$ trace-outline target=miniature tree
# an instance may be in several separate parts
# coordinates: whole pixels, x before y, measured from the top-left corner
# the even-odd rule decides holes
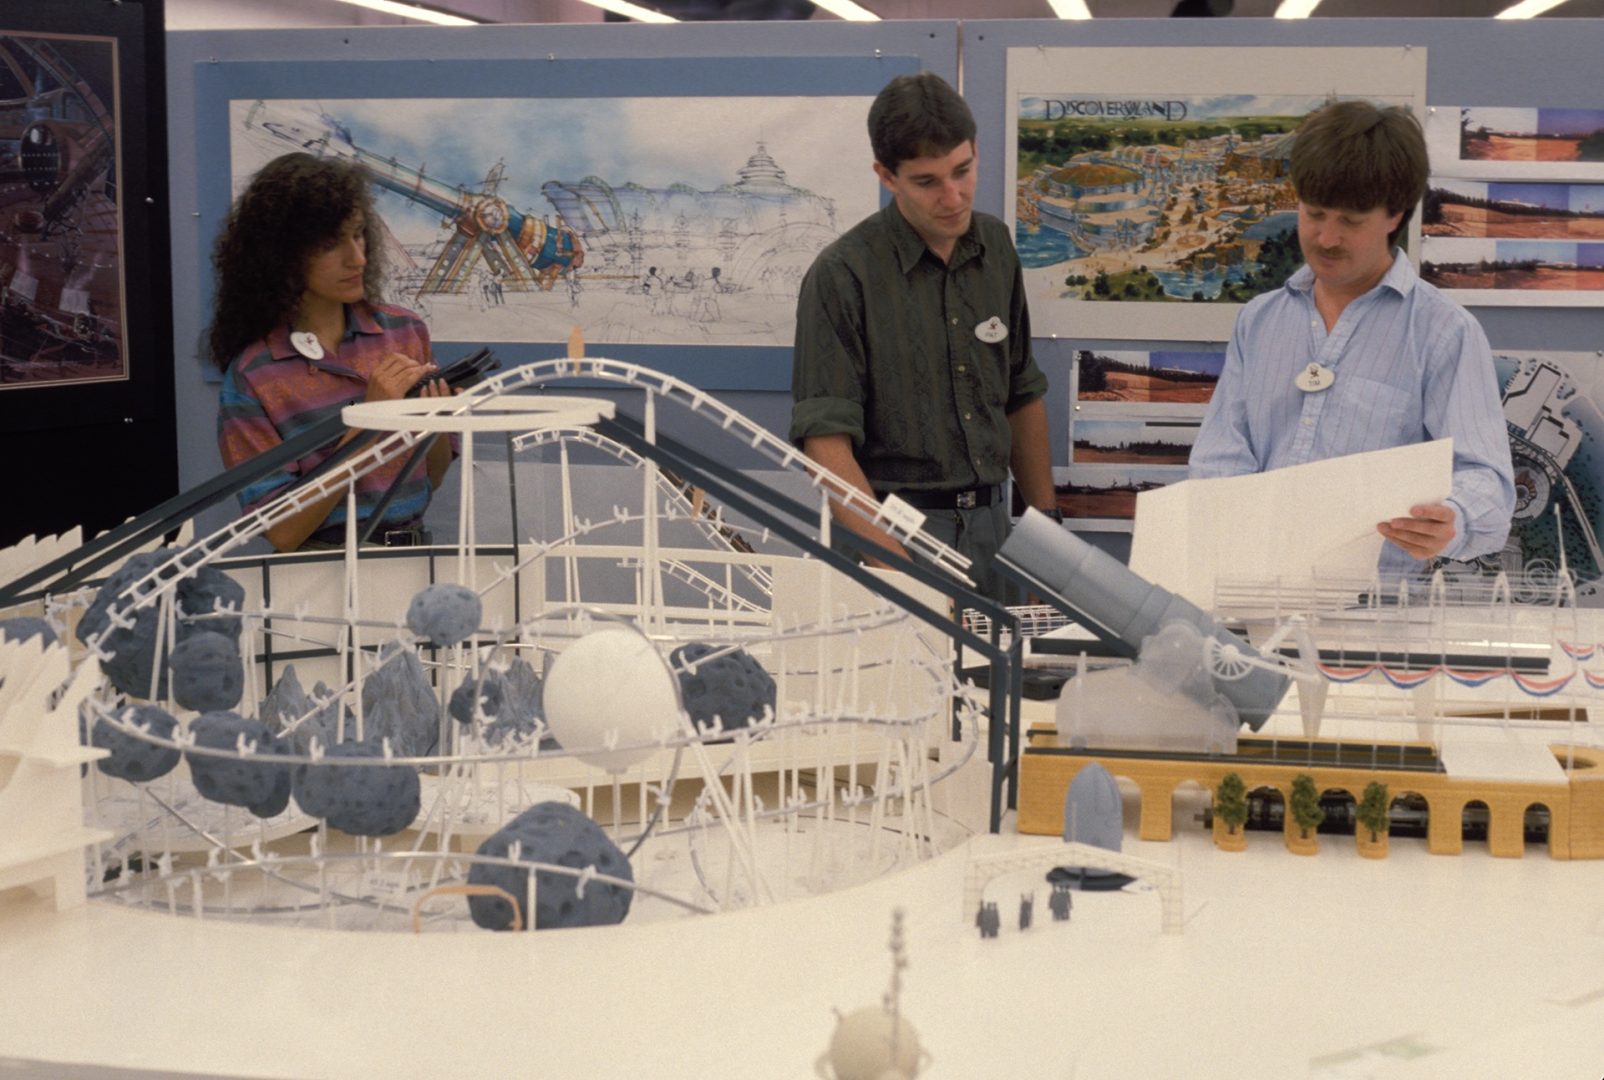
[[[1325,818],[1324,810],[1320,807],[1318,795],[1313,779],[1307,774],[1299,774],[1293,779],[1290,801],[1290,812],[1300,831],[1300,839],[1308,839],[1311,831],[1316,828]]]
[[[1226,827],[1229,834],[1234,835],[1239,827],[1245,824],[1248,814],[1245,785],[1239,774],[1231,771],[1222,778],[1216,792],[1213,812]]]
[[[1389,810],[1389,792],[1386,785],[1377,781],[1371,781],[1365,788],[1355,813],[1359,826],[1369,830],[1371,842],[1375,842],[1380,834],[1388,833],[1390,827]]]

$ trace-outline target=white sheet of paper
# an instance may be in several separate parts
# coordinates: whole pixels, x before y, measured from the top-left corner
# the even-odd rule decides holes
[[[1215,605],[1216,582],[1231,579],[1269,582],[1278,578],[1284,587],[1308,586],[1317,579],[1366,579],[1374,572],[1384,541],[1375,528],[1384,519],[1407,516],[1412,505],[1443,502],[1452,490],[1452,439],[1442,440],[1340,457],[1253,475],[1185,481],[1138,494],[1130,567],[1135,572],[1210,611]]]

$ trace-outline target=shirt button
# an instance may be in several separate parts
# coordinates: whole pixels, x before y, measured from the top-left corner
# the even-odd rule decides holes
[[[967,421],[972,419],[972,414],[968,412],[964,412],[964,419]]]
[[[1302,421],[1304,427],[1314,427],[1314,422],[1310,419],[1306,419]]]
[[[957,317],[952,317],[950,321],[952,325],[956,326],[959,321]]]
[[[960,373],[966,372],[966,365],[960,363],[957,367],[957,371]]]

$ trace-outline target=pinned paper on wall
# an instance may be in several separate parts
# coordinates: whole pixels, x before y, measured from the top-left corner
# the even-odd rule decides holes
[[[1339,457],[1257,474],[1185,481],[1138,495],[1130,566],[1133,571],[1210,611],[1216,604],[1216,585],[1228,581],[1278,582],[1282,590],[1342,579],[1363,581],[1373,577],[1384,541],[1376,529],[1377,522],[1408,514],[1411,505],[1442,502],[1450,494],[1452,479],[1452,439],[1441,440]]]

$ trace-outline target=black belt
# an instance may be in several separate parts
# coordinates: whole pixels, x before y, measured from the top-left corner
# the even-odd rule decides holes
[[[368,545],[390,547],[428,546],[432,539],[429,531],[415,523],[390,525],[381,524],[366,541]],[[343,548],[345,543],[345,527],[341,525],[320,530],[308,539],[320,545]]]
[[[969,489],[946,491],[922,490],[901,490],[891,493],[915,508],[924,510],[945,509],[971,509],[989,506],[1002,499],[1002,484],[993,484]],[[883,499],[885,493],[880,493]]]

